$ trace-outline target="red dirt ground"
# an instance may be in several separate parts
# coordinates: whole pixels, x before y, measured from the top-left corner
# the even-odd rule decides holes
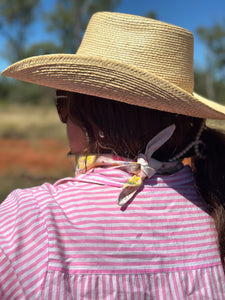
[[[48,173],[58,169],[60,169],[62,172],[68,170],[70,173],[71,169],[71,164],[67,157],[68,148],[65,144],[61,143],[57,140],[51,139],[44,139],[32,141],[28,140],[14,139],[0,139],[0,173],[2,174],[10,170],[21,169],[25,169],[33,173],[38,173],[46,170]]]

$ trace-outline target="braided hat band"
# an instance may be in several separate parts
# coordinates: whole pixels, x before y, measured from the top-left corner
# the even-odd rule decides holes
[[[25,81],[58,89],[87,94],[149,108],[202,118],[225,119],[225,107],[193,93],[194,80],[193,71],[193,36],[188,30],[162,22],[142,17],[117,13],[101,12],[93,15],[89,23],[81,44],[76,54],[57,54],[32,57],[18,62],[12,65],[4,71],[3,75]]]

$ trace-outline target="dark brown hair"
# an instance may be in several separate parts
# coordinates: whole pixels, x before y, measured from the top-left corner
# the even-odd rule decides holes
[[[71,119],[87,132],[90,140],[87,153],[112,153],[133,159],[136,159],[138,154],[144,151],[149,140],[160,131],[172,124],[176,124],[176,129],[173,135],[153,156],[162,161],[167,161],[173,156],[178,153],[194,139],[203,120],[198,118],[149,109],[87,95],[68,92],[69,102],[69,115]],[[218,241],[222,263],[224,268],[225,248],[225,203],[224,199],[225,195],[225,135],[207,127],[200,136],[205,145],[205,159],[197,159],[194,155],[193,149],[185,155],[192,157],[192,167],[194,171],[196,179],[196,187],[208,205],[209,212],[214,219],[218,235]],[[104,133],[104,137],[99,136],[100,129]]]
[[[121,102],[104,99],[92,96],[68,92],[69,102],[69,115],[72,121],[76,123],[87,132],[90,142],[87,151],[91,153],[112,153],[133,159],[137,158],[138,154],[144,151],[148,141],[160,131],[172,124],[176,124],[176,129],[173,135],[168,142],[157,151],[154,157],[165,161],[183,149],[185,145],[193,140],[196,134],[196,129],[198,129],[202,121],[201,119],[193,118],[182,115],[174,114],[126,104]],[[99,136],[100,129],[104,134],[104,138]]]

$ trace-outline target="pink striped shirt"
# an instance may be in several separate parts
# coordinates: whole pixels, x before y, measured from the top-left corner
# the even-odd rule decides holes
[[[108,168],[97,168],[75,178],[67,178],[52,185],[46,183],[41,186],[12,192],[0,207],[0,299],[109,299],[128,300],[157,299],[174,300],[191,299],[195,300],[206,299],[225,300],[225,279],[218,251],[213,220],[208,214],[204,202],[195,191],[192,172],[188,166],[175,174],[168,176],[155,176],[145,181],[143,187],[129,205],[124,209],[115,203],[121,188],[129,176],[125,171]]]

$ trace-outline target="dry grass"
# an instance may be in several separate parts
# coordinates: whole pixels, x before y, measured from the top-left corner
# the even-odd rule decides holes
[[[225,132],[225,121],[223,120],[207,120],[207,123],[206,124],[210,127],[216,129],[218,129]]]
[[[43,106],[19,105],[14,104],[12,105],[0,105],[0,137],[15,138],[27,138],[25,139],[34,138],[44,138],[48,137],[52,138],[63,139],[65,140],[65,126],[60,123],[55,107],[48,105]]]

